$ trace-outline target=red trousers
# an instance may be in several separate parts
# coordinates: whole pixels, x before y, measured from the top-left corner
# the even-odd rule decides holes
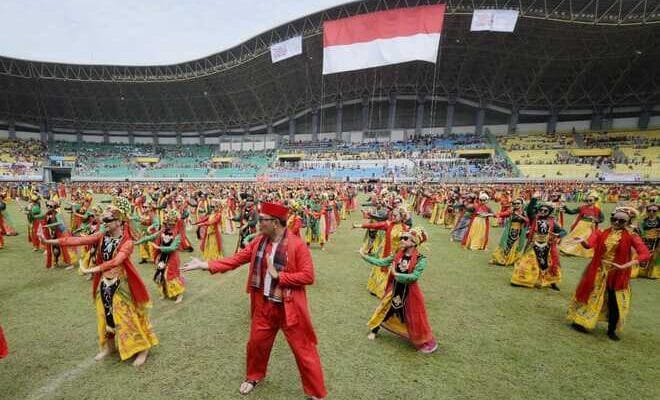
[[[300,331],[304,324],[285,327],[285,313],[283,305],[270,302],[261,293],[251,293],[253,312],[249,339],[247,345],[246,380],[261,381],[266,375],[268,361],[277,332],[281,329],[294,355],[301,379],[305,395],[321,398],[326,397],[327,393],[324,383],[323,373],[318,352],[315,343],[305,339],[309,336]]]

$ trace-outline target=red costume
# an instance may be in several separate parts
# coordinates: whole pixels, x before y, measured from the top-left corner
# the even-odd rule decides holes
[[[585,271],[577,288],[575,297],[578,302],[583,303],[587,302],[593,289],[598,271],[602,263],[602,258],[605,253],[605,242],[612,229],[610,228],[602,232],[595,230],[591,235],[584,247],[594,248],[594,256]],[[651,255],[648,249],[641,239],[638,235],[629,233],[627,230],[623,230],[621,238],[616,248],[614,258],[614,262],[621,265],[629,262],[632,258],[632,248],[637,254],[639,263],[649,260]],[[615,268],[608,270],[607,277],[607,288],[618,291],[628,288],[631,272],[631,268],[622,269]]]
[[[71,236],[65,237],[58,239],[61,246],[83,246],[92,245],[96,247],[95,255],[96,259],[95,262],[97,267],[102,271],[94,274],[92,284],[92,290],[93,298],[95,298],[103,272],[119,266],[123,268],[132,298],[136,305],[142,307],[150,303],[149,293],[140,276],[130,258],[133,251],[133,236],[127,227],[123,236],[117,247],[117,254],[110,261],[103,261],[103,238],[106,233],[101,231],[88,236],[77,237]]]
[[[256,261],[260,247],[265,246],[264,254],[269,255],[272,251],[273,245],[265,235],[259,235],[242,250],[230,257],[209,262],[209,272],[214,273],[230,271],[246,263],[250,263],[247,288],[251,302],[251,320],[250,337],[247,345],[246,380],[259,381],[265,377],[270,353],[278,330],[282,330],[293,352],[299,369],[304,391],[307,395],[322,398],[326,397],[326,391],[320,359],[316,346],[317,342],[308,308],[305,287],[312,284],[314,280],[314,270],[312,258],[308,248],[301,238],[289,231],[285,231],[286,251],[286,262],[276,281],[282,292],[281,302],[275,302],[266,297],[261,288],[254,286],[254,280],[265,282],[268,256],[262,256],[261,266]]]
[[[8,354],[8,348],[7,343],[5,339],[2,327],[0,327],[0,359],[6,357]]]

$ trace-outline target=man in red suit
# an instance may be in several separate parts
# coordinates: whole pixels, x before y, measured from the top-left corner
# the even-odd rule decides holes
[[[205,262],[195,258],[185,265],[182,271],[189,271],[197,269],[207,270],[212,273],[223,273],[237,268],[246,263],[250,264],[247,287],[251,302],[251,325],[246,358],[246,378],[239,388],[240,394],[249,394],[259,382],[265,378],[270,353],[278,330],[282,330],[294,354],[306,395],[315,400],[324,399],[327,393],[324,383],[323,374],[317,347],[317,342],[308,308],[305,287],[312,284],[314,280],[314,267],[310,252],[302,239],[286,229],[288,209],[281,205],[273,203],[262,203],[258,221],[260,234],[244,248],[232,256],[218,260]]]

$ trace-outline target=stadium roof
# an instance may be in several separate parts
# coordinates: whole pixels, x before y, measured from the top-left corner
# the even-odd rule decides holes
[[[198,132],[232,129],[261,128],[270,124],[280,124],[296,113],[340,100],[369,99],[376,94],[387,97],[391,94],[416,98],[464,99],[486,106],[564,110],[621,106],[643,106],[660,104],[660,94],[657,67],[660,63],[660,5],[658,1],[635,0],[517,0],[445,1],[448,7],[438,64],[414,62],[380,68],[326,76],[321,76],[323,21],[384,9],[434,3],[439,1],[369,0],[342,5],[306,16],[264,32],[234,47],[198,60],[166,66],[127,66],[61,64],[0,58],[0,119],[42,124],[46,122],[49,127],[79,130],[161,131]],[[514,34],[469,32],[472,9],[485,7],[520,9],[522,16]],[[273,65],[268,54],[270,44],[298,34],[304,35],[303,55]]]

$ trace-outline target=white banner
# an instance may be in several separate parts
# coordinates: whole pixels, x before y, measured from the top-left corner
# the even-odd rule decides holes
[[[474,10],[470,31],[484,31],[507,32],[513,32],[515,28],[519,14],[519,10],[497,10],[486,9],[482,10]]]
[[[283,60],[297,55],[302,54],[302,36],[296,36],[285,41],[281,42],[271,45],[270,49],[272,62],[275,63]]]

